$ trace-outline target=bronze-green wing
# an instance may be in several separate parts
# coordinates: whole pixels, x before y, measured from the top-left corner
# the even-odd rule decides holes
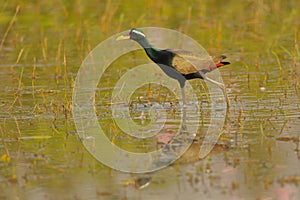
[[[171,65],[178,71],[182,74],[185,75],[198,72],[199,70],[211,71],[219,67],[227,64],[227,62],[222,62],[226,57],[225,55],[221,55],[219,56],[213,57],[206,55],[199,54],[183,50],[169,50],[169,49],[166,51],[172,52],[174,56],[172,60]]]

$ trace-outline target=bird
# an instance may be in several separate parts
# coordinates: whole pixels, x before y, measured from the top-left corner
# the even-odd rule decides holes
[[[226,98],[227,106],[229,106],[229,100],[225,88],[224,84],[214,80],[207,77],[206,74],[220,67],[231,64],[230,63],[222,60],[226,59],[226,55],[212,56],[199,54],[189,51],[181,49],[165,49],[161,50],[154,47],[150,44],[145,34],[142,30],[136,28],[132,28],[129,32],[124,35],[121,35],[116,38],[117,41],[130,39],[138,43],[145,51],[148,57],[161,68],[164,73],[168,76],[178,81],[180,85],[182,96],[183,106],[186,106],[186,102],[184,88],[186,80],[195,79],[197,78],[205,80],[215,85],[220,88],[223,92]],[[212,64],[211,59],[213,62]]]

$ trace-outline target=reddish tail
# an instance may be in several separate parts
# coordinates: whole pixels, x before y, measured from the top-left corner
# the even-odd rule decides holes
[[[221,67],[225,65],[229,65],[231,63],[229,62],[220,62],[216,64],[217,69],[218,68]]]
[[[231,64],[229,63],[231,62],[227,62],[221,61],[227,57],[223,55],[220,56],[216,57],[213,57],[213,59],[215,63],[215,65],[211,66],[208,67],[201,70],[201,72],[205,73],[210,72],[216,69],[217,68],[227,65]]]

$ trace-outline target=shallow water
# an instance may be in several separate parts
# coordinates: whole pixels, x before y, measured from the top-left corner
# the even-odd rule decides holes
[[[270,2],[250,1],[230,1],[225,4],[220,1],[191,1],[181,2],[133,1],[129,4],[124,1],[109,1],[97,2],[36,2],[20,1],[18,5],[13,2],[7,2],[0,6],[0,67],[0,199],[177,199],[299,199],[300,163],[299,143],[300,111],[299,75],[300,71],[299,33],[299,1],[282,2],[278,0]],[[112,35],[131,28],[148,26],[164,27],[180,31],[195,39],[212,54],[226,53],[231,64],[219,70],[231,101],[231,105],[226,120],[223,133],[214,149],[206,158],[199,160],[197,156],[200,144],[196,142],[184,157],[168,167],[152,173],[144,174],[132,174],[120,172],[105,166],[92,157],[86,150],[77,136],[72,113],[72,96],[75,79],[81,63],[91,50],[99,43]],[[148,61],[143,51],[137,51],[120,58],[115,62],[106,71],[98,86],[95,105],[99,122],[105,129],[107,136],[122,148],[135,152],[151,151],[163,145],[152,139],[138,140],[129,139],[114,123],[110,109],[111,96],[114,86],[121,76],[131,68]],[[181,114],[176,97],[165,88],[154,84],[139,88],[131,99],[131,114],[136,123],[150,123],[146,120],[142,122],[139,117],[158,101],[168,110],[167,116],[170,121],[164,133],[173,133],[177,131]],[[209,101],[204,92],[208,90],[202,80],[193,80],[189,82],[202,93],[201,113],[197,139],[201,140],[210,124]]]

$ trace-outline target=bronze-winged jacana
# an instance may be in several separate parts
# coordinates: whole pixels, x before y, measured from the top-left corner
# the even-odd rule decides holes
[[[170,77],[178,81],[182,90],[183,104],[185,107],[185,95],[184,88],[186,80],[198,78],[203,79],[212,83],[216,85],[221,88],[225,96],[227,101],[227,105],[229,105],[229,101],[226,93],[224,84],[211,79],[205,76],[206,73],[210,72],[219,67],[230,64],[231,63],[222,61],[227,57],[223,55],[212,57],[206,55],[202,55],[187,51],[183,50],[173,50],[171,49],[159,50],[153,47],[148,41],[145,35],[141,30],[133,28],[129,32],[128,34],[119,36],[116,40],[120,40],[129,39],[133,40],[140,44],[144,49],[149,58],[154,62]],[[210,61],[213,60],[214,64]]]

